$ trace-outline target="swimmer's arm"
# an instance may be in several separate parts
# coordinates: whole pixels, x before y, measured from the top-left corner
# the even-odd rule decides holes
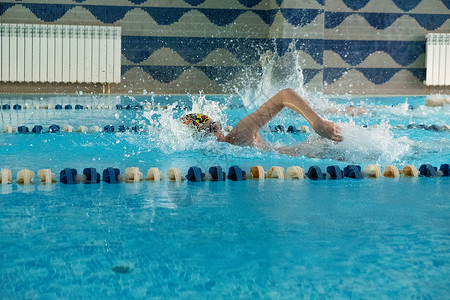
[[[309,105],[301,96],[291,89],[284,89],[278,93],[261,106],[260,108],[240,121],[232,131],[241,132],[248,132],[254,135],[285,107],[287,107],[295,111],[304,117],[316,132],[323,137],[336,141],[341,141],[342,138],[339,127],[335,124],[331,122],[323,120]]]

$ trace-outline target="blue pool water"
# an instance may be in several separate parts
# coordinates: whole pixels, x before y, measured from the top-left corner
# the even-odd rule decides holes
[[[427,178],[416,178],[312,181],[274,180],[235,182],[143,182],[135,184],[56,185],[0,185],[0,275],[2,284],[0,299],[130,298],[180,299],[199,298],[341,299],[406,298],[446,299],[450,293],[450,220],[449,177]],[[149,132],[106,133],[0,134],[0,167],[12,169],[14,179],[18,170],[50,168],[55,173],[70,166],[80,172],[87,167],[96,167],[99,171],[109,167],[124,168],[138,166],[144,174],[150,167],[158,167],[165,173],[170,167],[178,167],[185,173],[190,166],[197,165],[205,171],[209,166],[220,165],[225,169],[237,163],[244,170],[259,164],[267,170],[272,166],[318,166],[379,163],[381,166],[430,163],[436,166],[450,161],[449,132],[437,132],[420,129],[396,129],[396,125],[421,124],[450,125],[450,107],[427,108],[424,97],[351,99],[352,104],[369,110],[366,115],[352,117],[330,114],[314,103],[326,118],[340,123],[344,134],[344,143],[334,144],[317,138],[312,134],[273,133],[267,128],[260,132],[264,139],[281,146],[301,144],[298,158],[215,142],[207,137],[194,137],[178,127],[173,119],[183,114],[185,106],[201,109],[232,127],[243,116],[255,108],[245,106],[235,97],[146,97],[45,97],[41,99],[14,96],[1,98],[2,103],[96,104],[94,103],[170,105],[167,110],[49,110],[43,109],[1,110],[1,128],[5,126],[67,124],[75,126],[136,125],[149,128]],[[286,110],[268,125],[306,125],[305,121]],[[332,99],[327,105],[338,107],[349,99]]]

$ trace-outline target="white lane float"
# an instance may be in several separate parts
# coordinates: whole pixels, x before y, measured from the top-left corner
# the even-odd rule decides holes
[[[284,179],[284,168],[278,166],[274,166],[269,170],[268,170],[267,174],[268,178],[279,179]]]
[[[363,172],[370,178],[377,178],[382,176],[381,167],[380,165],[376,164],[369,164],[363,168]]]
[[[398,178],[400,175],[400,173],[397,167],[393,165],[389,165],[385,167],[383,175],[384,177],[393,178]]]
[[[40,182],[49,184],[56,183],[56,178],[54,173],[52,173],[50,169],[42,169],[38,171],[37,175],[40,179]]]
[[[304,169],[298,166],[290,166],[292,167],[288,167],[286,171],[286,178],[293,179],[302,179],[306,178],[305,174]]]
[[[33,179],[34,179],[35,173],[32,171],[27,169],[23,169],[17,172],[17,178],[16,182],[19,184],[31,184]]]
[[[12,174],[11,170],[4,168],[2,168],[0,174],[0,183],[3,184],[11,184],[12,182]]]
[[[145,179],[148,181],[160,181],[162,178],[162,172],[157,168],[153,167],[148,170],[147,175]]]

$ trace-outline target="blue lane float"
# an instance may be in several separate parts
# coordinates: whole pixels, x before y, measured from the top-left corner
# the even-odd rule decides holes
[[[29,128],[26,126],[20,126],[17,128],[17,132],[20,133],[27,133],[29,132]]]
[[[36,125],[32,128],[32,132],[35,133],[39,134],[43,132],[44,131],[42,126],[38,125]]]
[[[443,164],[441,165],[439,170],[443,173],[443,176],[448,177],[449,175],[449,171],[450,167],[449,164]]]
[[[361,171],[361,167],[357,165],[349,165],[344,168],[344,176],[349,178],[358,179],[362,179],[363,177]]]
[[[277,125],[272,129],[269,125],[269,129],[270,128],[272,132],[285,132],[285,127],[282,125]]]
[[[103,171],[103,181],[109,183],[115,184],[121,182],[119,181],[120,169],[110,167],[104,170]]]
[[[86,177],[86,184],[96,184],[100,182],[100,175],[96,170],[95,168],[85,168],[83,171],[83,175],[87,176]]]
[[[229,179],[233,181],[241,181],[245,180],[245,176],[246,172],[242,170],[239,166],[236,165],[229,167],[228,178]]]
[[[54,108],[56,109],[54,110],[61,110],[63,108],[62,105],[58,104],[56,104]]]
[[[13,107],[14,110],[21,110],[22,108],[22,106],[18,104],[15,104]]]
[[[103,129],[104,132],[111,132],[109,133],[115,132],[115,129],[113,125],[106,125]]]
[[[290,125],[287,130],[288,133],[299,133],[299,130],[297,129],[298,128],[292,125]]]
[[[71,110],[72,109],[72,105],[68,104],[67,106],[66,104],[64,108],[67,110]]]
[[[64,170],[60,171],[60,182],[66,184],[75,184],[75,177],[77,174],[77,173],[76,169],[66,168]]]
[[[327,172],[330,176],[330,179],[343,179],[344,177],[343,171],[336,165],[332,165],[334,166],[328,166],[327,168]]]
[[[129,127],[124,125],[120,125],[119,127],[118,125],[117,131],[119,132],[123,132],[121,133],[129,131]]]
[[[311,166],[306,174],[307,177],[313,180],[321,180],[325,179],[326,176],[323,173],[319,166]]]
[[[202,172],[201,168],[195,166],[191,166],[193,167],[190,167],[186,176],[185,176],[188,181],[195,182],[199,182],[203,181],[203,177],[206,175]]]
[[[131,130],[134,132],[138,132],[142,131],[142,127],[138,125],[133,125],[135,126],[132,126]]]
[[[426,177],[435,177],[438,175],[436,174],[437,168],[432,166],[433,165],[427,164],[422,164],[419,168],[420,175]]]
[[[51,133],[56,133],[60,131],[61,127],[58,125],[54,124],[50,126],[49,125],[49,129],[48,132]]]
[[[78,110],[83,110],[84,107],[81,105],[77,104],[76,106],[75,104],[75,109]]]
[[[2,110],[10,110],[11,108],[9,104],[6,104],[2,105]]]
[[[225,181],[226,175],[226,174],[222,169],[220,166],[214,166],[209,168],[209,173],[210,173],[212,177],[212,181]]]

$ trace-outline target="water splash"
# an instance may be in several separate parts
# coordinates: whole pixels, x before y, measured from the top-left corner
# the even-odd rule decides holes
[[[211,118],[226,124],[227,118],[226,113],[226,106],[216,101],[208,100],[206,96],[201,94],[197,96],[190,95],[190,108],[179,110],[180,103],[176,102],[160,110],[146,111],[143,116],[148,120],[150,129],[150,140],[156,143],[157,147],[167,154],[175,151],[198,150],[203,150],[207,149],[213,152],[217,147],[217,143],[214,137],[210,135],[199,133],[193,128],[184,125],[180,119],[181,116],[191,113],[202,113],[207,115]]]
[[[429,108],[423,107],[411,110],[407,101],[394,107],[364,104],[369,109],[369,113],[363,118],[354,118],[338,114],[346,109],[346,103],[337,103],[320,93],[307,91],[303,84],[303,80],[301,51],[290,50],[282,58],[275,53],[269,52],[262,54],[260,61],[261,68],[257,76],[254,76],[254,68],[250,67],[239,81],[246,83],[244,87],[234,87],[242,102],[243,108],[246,114],[250,113],[279,91],[285,88],[291,88],[305,98],[318,113],[337,122],[341,128],[345,140],[339,144],[319,137],[316,133],[311,133],[304,142],[300,143],[294,139],[275,140],[274,146],[279,147],[287,146],[291,148],[290,155],[329,159],[351,163],[377,163],[381,165],[406,162],[421,147],[421,143],[413,141],[405,137],[396,138],[388,123],[389,118],[405,121],[405,119],[428,117],[431,112]],[[224,157],[228,156],[250,158],[269,158],[278,154],[274,152],[264,152],[246,147],[238,147],[224,143],[217,143],[214,137],[196,134],[189,128],[182,125],[179,119],[183,114],[200,112],[208,115],[215,120],[221,121],[223,125],[227,125],[228,117],[234,119],[236,111],[232,111],[227,107],[230,103],[227,99],[223,102],[211,101],[206,95],[195,96],[189,95],[191,109],[180,111],[176,110],[177,103],[168,106],[168,110],[146,112],[145,116],[154,128],[151,132],[150,137],[162,151],[168,153],[191,150],[205,157],[218,156]],[[292,111],[286,109],[270,123],[301,125],[307,124],[302,117]],[[371,123],[372,119],[381,124],[378,128],[374,128],[356,124],[355,120],[361,124]],[[266,128],[260,131],[263,138],[272,137],[270,132]]]

